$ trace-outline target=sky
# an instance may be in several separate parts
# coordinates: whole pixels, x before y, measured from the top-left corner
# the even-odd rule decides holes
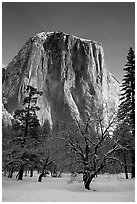
[[[105,62],[108,70],[121,82],[124,74],[123,69],[125,66],[127,60],[127,56],[129,48],[131,47],[135,49],[135,2],[3,2],[2,5],[2,64],[7,65],[14,57],[22,47],[27,40],[31,37],[43,31],[53,31],[55,30],[60,31],[83,38],[97,41],[97,42],[101,43],[104,49],[105,58]]]

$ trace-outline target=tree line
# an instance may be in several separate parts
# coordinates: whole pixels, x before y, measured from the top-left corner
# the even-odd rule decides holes
[[[29,171],[32,178],[33,174],[33,171],[36,170],[40,173],[38,179],[40,183],[43,177],[50,172],[52,176],[60,177],[62,172],[71,173],[72,177],[79,174],[83,174],[83,181],[85,188],[89,190],[92,180],[100,173],[116,173],[125,172],[127,180],[129,171],[133,179],[135,176],[135,57],[133,49],[130,47],[127,58],[127,62],[124,69],[125,73],[121,88],[120,103],[118,113],[116,113],[114,109],[109,110],[105,102],[99,103],[97,100],[91,108],[89,112],[85,114],[85,119],[84,123],[74,118],[74,123],[66,123],[62,121],[58,121],[51,129],[49,122],[47,120],[41,127],[36,113],[41,109],[37,105],[37,101],[38,97],[42,97],[42,93],[35,88],[29,85],[26,88],[26,93],[23,102],[23,108],[15,111],[14,118],[11,126],[5,126],[3,123],[2,132],[2,164],[3,174],[8,176],[11,179],[14,171],[18,180],[22,180],[25,172]],[[107,120],[104,119],[104,115],[107,115]]]

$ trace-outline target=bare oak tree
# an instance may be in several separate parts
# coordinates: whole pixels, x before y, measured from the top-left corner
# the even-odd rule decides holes
[[[82,173],[83,175],[83,180],[85,188],[89,190],[90,188],[90,184],[93,178],[112,160],[121,163],[119,159],[114,156],[114,152],[115,152],[123,147],[119,144],[119,140],[114,141],[112,133],[115,126],[116,114],[114,114],[114,111],[108,109],[105,103],[101,104],[97,103],[97,106],[89,112],[88,113],[85,118],[86,118],[84,123],[83,123],[75,118],[76,125],[76,129],[71,129],[66,130],[66,134],[64,133],[57,138],[63,140],[67,143],[66,144],[69,149],[73,154],[73,163],[78,163],[79,169],[78,167],[78,172]]]

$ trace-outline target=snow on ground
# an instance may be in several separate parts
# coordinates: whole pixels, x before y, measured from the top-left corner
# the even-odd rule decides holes
[[[37,182],[38,176],[37,172],[32,178],[28,177],[24,177],[24,181],[18,181],[14,178],[10,179],[6,177],[3,177],[2,192],[3,202],[135,202],[135,179],[130,179],[126,180],[120,175],[100,175],[94,179],[91,185],[91,190],[89,191],[85,189],[83,184],[80,179],[70,184],[70,176],[65,174],[60,178],[44,177],[41,183]]]

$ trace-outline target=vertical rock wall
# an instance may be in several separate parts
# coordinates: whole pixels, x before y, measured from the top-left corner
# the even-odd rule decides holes
[[[38,90],[43,92],[43,96],[38,98],[38,106],[42,109],[37,113],[42,124],[46,119],[52,125],[58,121],[68,121],[72,120],[76,117],[79,120],[84,120],[86,112],[90,111],[96,99],[100,101],[105,100],[109,106],[114,106],[117,110],[118,101],[119,83],[109,72],[105,67],[103,47],[99,43],[89,40],[83,39],[60,32],[43,32],[29,39],[23,47],[8,66],[3,81],[3,99],[5,107],[12,115],[16,109],[21,108],[26,85],[29,84],[37,88]]]

